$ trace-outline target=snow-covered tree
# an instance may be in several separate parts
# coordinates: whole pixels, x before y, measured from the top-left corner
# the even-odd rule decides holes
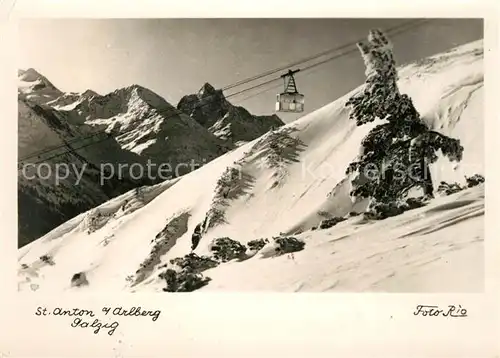
[[[459,141],[431,130],[421,118],[410,97],[400,93],[397,84],[398,77],[391,44],[385,35],[379,30],[371,30],[368,37],[368,43],[360,42],[358,46],[366,67],[366,79],[364,89],[350,98],[345,105],[351,108],[350,117],[359,126],[381,119],[386,121],[372,129],[362,142],[362,153],[358,159],[350,164],[346,174],[354,173],[352,196],[372,198],[379,202],[390,202],[403,198],[408,191],[416,186],[422,188],[425,195],[433,196],[432,180],[430,176],[429,165],[437,160],[436,152],[439,150],[451,160],[460,161],[464,150]]]

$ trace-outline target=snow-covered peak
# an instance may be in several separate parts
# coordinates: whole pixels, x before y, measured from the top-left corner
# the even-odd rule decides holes
[[[217,90],[211,85],[207,81],[196,94],[192,94],[182,97],[177,106],[178,109],[192,118],[215,135],[220,138],[233,144],[240,141],[247,141],[252,140],[271,130],[285,124],[277,115],[265,116],[256,116],[249,113],[245,108],[238,106],[233,106],[225,97],[222,90]]]
[[[19,79],[28,82],[34,82],[38,80],[43,78],[43,76],[37,71],[33,68],[29,68],[25,70],[23,69],[19,69],[18,71],[18,75]]]
[[[33,68],[30,68],[26,70],[18,70],[18,94],[21,99],[26,99],[38,104],[44,104],[54,100],[64,93],[55,87],[48,79]]]
[[[198,97],[201,98],[206,98],[207,96],[211,96],[216,94],[218,92],[221,94],[223,93],[220,91],[217,91],[212,85],[207,82],[201,87],[201,88],[198,92]]]
[[[141,111],[139,112],[146,111],[150,109],[167,110],[174,110],[174,107],[163,98],[154,92],[138,84],[133,84],[116,90],[99,99],[98,102],[107,102],[109,105],[118,103],[117,101],[121,104],[122,110]]]
[[[84,97],[94,97],[101,96],[98,93],[92,90],[89,89],[82,93],[83,98]]]
[[[24,88],[29,88],[33,91],[44,89],[48,89],[57,90],[57,89],[48,79],[33,68],[30,68],[26,70],[18,70],[18,75],[19,87]]]
[[[83,99],[100,96],[94,91],[89,89],[82,93],[74,92],[62,92],[42,74],[33,68],[25,69],[18,69],[18,96],[20,100],[27,100],[38,105],[43,104],[58,110],[71,110],[77,106]]]

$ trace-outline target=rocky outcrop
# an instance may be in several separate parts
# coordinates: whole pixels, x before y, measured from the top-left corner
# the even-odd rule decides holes
[[[284,122],[276,115],[262,116],[251,115],[245,108],[232,105],[224,96],[221,90],[216,90],[210,83],[205,83],[197,94],[191,94],[183,97],[177,105],[177,109],[188,115],[216,136],[235,145],[236,143],[250,141],[259,137],[270,130],[283,126]]]

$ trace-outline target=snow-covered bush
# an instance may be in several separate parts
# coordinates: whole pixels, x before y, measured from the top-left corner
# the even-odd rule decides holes
[[[246,246],[242,244],[235,240],[231,239],[228,237],[224,237],[215,239],[210,249],[214,254],[215,259],[222,262],[226,262],[235,259],[240,259],[244,258],[246,250],[247,250]]]
[[[208,210],[206,218],[207,218],[207,226],[205,227],[205,231],[218,225],[227,223],[225,216],[225,211],[226,203],[223,203],[222,200],[217,200],[212,203],[212,207]]]
[[[90,234],[96,231],[105,226],[110,219],[111,219],[112,215],[102,213],[98,209],[94,209],[90,211],[89,212],[86,216],[83,223],[87,229],[87,233]]]
[[[428,196],[421,196],[419,197],[413,198],[413,197],[406,199],[406,203],[408,207],[408,210],[416,209],[424,206],[427,205],[428,201],[432,198]]]
[[[475,174],[470,177],[465,177],[466,182],[466,186],[462,186],[457,183],[449,183],[442,181],[441,182],[437,190],[439,194],[450,195],[466,189],[474,187],[481,184],[485,182],[485,177],[479,174]]]
[[[45,263],[51,265],[55,265],[55,263],[53,259],[50,255],[45,254],[40,257],[40,260]]]
[[[203,287],[209,283],[211,279],[209,277],[205,277],[200,273],[196,273],[190,272],[183,270],[179,272],[172,269],[168,269],[158,276],[162,279],[165,279],[167,283],[167,287],[163,288],[163,291],[168,292],[191,292]]]
[[[458,192],[463,190],[464,188],[457,183],[449,183],[442,181],[441,182],[437,190],[438,194],[450,195]]]
[[[233,185],[234,181],[241,177],[241,173],[240,169],[235,166],[230,166],[232,167],[227,167],[226,169],[218,180],[216,186],[216,191],[222,194],[224,192],[231,189]]]
[[[426,205],[430,197],[428,196],[422,196],[415,198],[409,198],[405,200],[393,201],[385,203],[383,202],[377,202],[375,201],[371,203],[368,209],[364,214],[365,218],[375,220],[382,220],[390,217],[399,215],[406,211],[418,208]]]
[[[431,130],[420,117],[410,97],[400,93],[397,84],[397,71],[392,52],[392,46],[384,34],[378,30],[371,30],[368,37],[368,44],[360,42],[358,46],[366,66],[366,78],[364,90],[354,95],[347,101],[346,106],[351,108],[350,117],[360,126],[382,118],[387,121],[373,128],[362,142],[362,153],[358,159],[350,164],[346,174],[354,174],[352,196],[370,198],[378,202],[386,204],[404,198],[411,188],[420,187],[426,195],[433,196],[433,187],[429,169],[429,165],[439,159],[435,153],[439,150],[451,160],[458,161],[462,159],[463,150],[460,141]],[[399,204],[385,205],[383,212],[395,212]]]
[[[378,220],[382,220],[390,217],[399,215],[408,210],[408,205],[404,202],[393,201],[388,203],[378,202],[374,202],[364,214],[367,219]]]
[[[85,286],[83,285],[88,285],[89,283],[87,279],[86,274],[83,272],[79,272],[75,274],[74,274],[71,279],[71,286],[76,287]]]
[[[269,244],[269,240],[265,239],[255,239],[257,240],[252,240],[246,243],[250,251],[258,251],[262,249],[268,242]]]
[[[291,133],[298,130],[289,126],[276,131],[270,132],[268,136],[260,143],[256,146],[261,146],[265,148],[265,156],[262,160],[268,168],[275,170],[273,174],[274,181],[271,188],[276,188],[283,182],[288,174],[288,166],[289,164],[298,160],[298,154],[304,144],[300,139],[291,135]]]
[[[347,219],[346,218],[338,217],[332,217],[334,218],[326,219],[321,221],[319,227],[321,229],[325,229],[330,228],[343,221]]]
[[[202,275],[201,272],[216,267],[219,263],[209,257],[201,256],[192,253],[170,260],[170,264],[174,266],[174,268],[168,268],[163,272],[159,274],[159,278],[167,280],[167,287],[162,290],[168,292],[191,292],[205,286],[211,279]]]
[[[205,256],[199,256],[193,253],[191,253],[182,257],[178,257],[170,260],[170,264],[176,266],[181,270],[193,273],[200,273],[206,270],[216,267],[219,263],[209,257]]]
[[[485,182],[485,177],[479,174],[476,174],[471,177],[466,177],[467,187],[470,188],[478,185]]]
[[[279,237],[277,238],[273,238],[274,240],[278,245],[275,250],[277,255],[282,255],[303,250],[305,246],[305,242],[301,241],[294,237]]]

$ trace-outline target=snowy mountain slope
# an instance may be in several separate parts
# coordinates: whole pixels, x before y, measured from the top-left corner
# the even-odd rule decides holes
[[[167,177],[181,175],[187,172],[189,168],[182,167],[177,172],[173,170],[183,163],[194,163],[199,166],[204,164],[232,149],[189,117],[178,111],[162,98],[147,89],[137,85],[119,89],[105,96],[94,96],[83,99],[72,109],[65,111],[68,115],[68,121],[111,134],[123,150],[140,157],[140,160],[131,163],[152,163],[150,181],[159,182],[161,178],[157,172],[161,165],[168,164],[173,171],[163,174]],[[146,169],[146,164],[141,166]]]
[[[88,90],[82,93],[72,92],[64,93],[60,96],[54,100],[46,103],[55,109],[60,110],[71,110],[75,108],[79,104],[83,101],[89,99],[93,97],[99,97],[99,94],[91,90]]]
[[[63,94],[59,89],[58,89],[45,77],[32,68],[26,70],[18,69],[18,96],[29,100],[38,104],[43,104],[54,100]]]
[[[401,291],[476,291],[482,281],[482,255],[484,200],[484,185],[443,198],[437,198],[424,208],[409,211],[402,215],[377,222],[361,220],[362,216],[355,216],[327,230],[309,231],[324,218],[324,210],[331,216],[343,216],[352,211],[363,211],[367,203],[352,201],[349,196],[350,184],[345,179],[345,169],[359,152],[361,141],[372,125],[358,126],[350,119],[344,102],[359,88],[326,106],[290,124],[252,141],[184,176],[145,205],[125,216],[118,208],[126,202],[118,198],[110,203],[116,216],[109,215],[97,225],[98,229],[89,234],[83,230],[94,213],[87,212],[20,250],[19,289],[24,290],[52,291],[71,289],[98,291],[145,290],[161,291],[165,284],[158,276],[171,259],[186,255],[191,251],[192,235],[198,224],[205,223],[201,240],[195,251],[199,256],[209,254],[212,240],[227,236],[244,244],[256,239],[276,236],[280,233],[292,233],[306,242],[305,250],[295,253],[293,260],[286,257],[261,258],[274,248],[272,244],[247,260],[224,263],[203,273],[212,279],[202,290],[363,291],[368,290]],[[400,69],[400,90],[411,97],[423,118],[440,132],[461,139],[465,156],[460,164],[441,161],[432,166],[435,187],[441,180],[464,182],[464,175],[484,174],[483,145],[475,140],[483,138],[482,93],[482,76],[483,72],[482,41],[478,41]],[[70,287],[71,276],[84,271],[89,283],[88,287]],[[451,281],[451,273],[459,266],[468,276]],[[239,176],[228,179],[229,167],[235,167]],[[39,259],[46,253],[54,261],[49,264]],[[108,245],[100,244],[112,236]]]
[[[453,181],[464,183],[464,175],[471,175],[475,173],[484,173],[484,90],[483,41],[479,40],[453,49],[443,54],[424,59],[417,65],[409,66],[400,73],[402,90],[410,95],[426,122],[435,130],[454,138],[459,138],[466,149],[461,162],[450,165],[447,159],[436,163],[433,169],[434,182],[438,185],[440,180]]]
[[[20,71],[18,105],[18,152],[20,161],[18,177],[19,229],[19,245],[21,246],[41,236],[68,219],[134,187],[154,182],[153,178],[131,179],[130,171],[117,171],[121,163],[138,164],[146,168],[146,159],[133,152],[126,149],[114,138],[103,132],[103,126],[86,123],[74,109],[81,103],[101,96],[89,90],[82,94],[63,93],[58,90],[44,77],[34,70]],[[71,166],[70,176],[57,183],[55,174],[58,163],[64,163]],[[102,166],[116,174],[102,183]],[[51,93],[50,102],[45,95],[49,89]],[[81,172],[81,181],[76,175]]]
[[[465,149],[463,158],[459,163],[451,162],[445,158],[441,158],[430,168],[435,190],[441,181],[465,184],[465,175],[470,176],[476,173],[484,174],[484,136],[483,99],[483,42],[480,40],[422,60],[417,64],[411,64],[400,69],[398,85],[402,93],[408,94],[412,99],[422,118],[433,129],[451,137],[460,139]],[[331,177],[332,173],[342,176],[347,165],[357,153],[359,146],[352,144],[360,141],[377,123],[358,127],[348,119],[347,109],[343,105],[344,101],[341,98],[335,107],[332,103],[331,111],[327,116],[335,116],[336,120],[335,125],[343,126],[345,130],[335,135],[331,132],[325,135],[334,135],[334,142],[342,135],[349,143],[339,142],[348,149],[341,150],[328,141],[321,141],[322,145],[333,146],[334,155],[346,155],[341,158],[326,158],[319,155],[311,155],[311,168],[317,168],[314,175]],[[367,203],[359,202],[353,206],[348,195],[351,189],[348,181],[337,181],[338,183],[329,194],[328,200],[316,199],[322,203],[312,211],[311,215],[302,223],[293,227],[292,231],[303,226],[310,227],[319,219],[317,211],[326,211],[338,216],[344,215],[350,211],[361,211]],[[354,94],[356,90],[342,97],[346,99]],[[327,121],[321,131],[327,131]]]
[[[376,222],[365,222],[360,215],[338,224],[330,229],[306,232],[296,236],[306,242],[306,250],[294,254],[293,260],[286,256],[269,259],[251,259],[244,263],[231,262],[203,273],[213,280],[201,290],[235,290],[240,291],[255,290],[295,292],[358,291],[415,292],[478,292],[483,290],[483,250],[482,241],[484,237],[484,187],[481,186],[443,198],[437,199],[429,206],[407,212],[399,216]]]
[[[130,162],[141,160],[137,156],[133,157],[130,153],[120,148],[116,141],[110,140],[103,141],[99,146],[89,146],[81,149],[77,148],[102,139],[102,136],[80,141],[85,134],[77,127],[66,121],[64,115],[48,106],[36,104],[25,98],[18,100],[18,154],[21,162],[18,168],[18,208],[19,222],[18,241],[21,246],[35,239],[74,216],[95,206],[137,185],[136,181],[130,179],[126,172],[122,181],[112,177],[101,185],[99,164],[103,163]],[[57,170],[58,163],[66,163],[71,166]],[[40,152],[47,148],[59,148],[49,152]],[[57,181],[55,175],[59,175],[63,178]]]
[[[78,114],[80,118],[84,118],[84,123],[93,126],[98,126],[115,135],[122,148],[140,155],[151,160],[156,163],[163,163],[168,157],[173,165],[191,159],[201,164],[202,160],[209,161],[229,150],[222,141],[217,138],[193,120],[180,112],[162,98],[146,88],[136,85],[125,88],[119,89],[105,96],[89,98],[78,104],[74,109]],[[178,146],[183,143],[182,149]]]
[[[178,102],[177,108],[191,117],[216,136],[233,144],[240,142],[246,142],[256,138],[272,129],[283,126],[284,122],[276,115],[266,116],[255,116],[250,114],[247,110],[242,107],[232,105],[224,96],[222,92],[217,90],[208,83],[205,83],[197,94],[193,94],[185,96]]]
[[[135,186],[160,182],[165,178],[181,175],[208,162],[232,149],[234,145],[219,138],[187,115],[178,110],[152,91],[138,85],[122,88],[103,96],[90,90],[81,93],[61,92],[49,80],[34,69],[18,71],[18,154],[23,166],[32,166],[26,176],[22,171],[19,176],[20,245],[39,237],[63,222]],[[55,188],[54,176],[45,181],[32,177],[45,162],[54,170],[56,163],[68,163],[80,169],[88,166],[81,184],[76,185],[75,174],[71,176]],[[107,180],[106,185],[101,186],[99,172],[102,166],[114,172],[115,176],[125,181]],[[139,174],[119,169],[121,164],[139,166],[144,172],[143,178],[132,180],[130,176]],[[250,133],[251,140],[268,130],[265,126]],[[158,173],[161,165],[166,165],[171,171]],[[33,214],[40,220],[29,219]]]

